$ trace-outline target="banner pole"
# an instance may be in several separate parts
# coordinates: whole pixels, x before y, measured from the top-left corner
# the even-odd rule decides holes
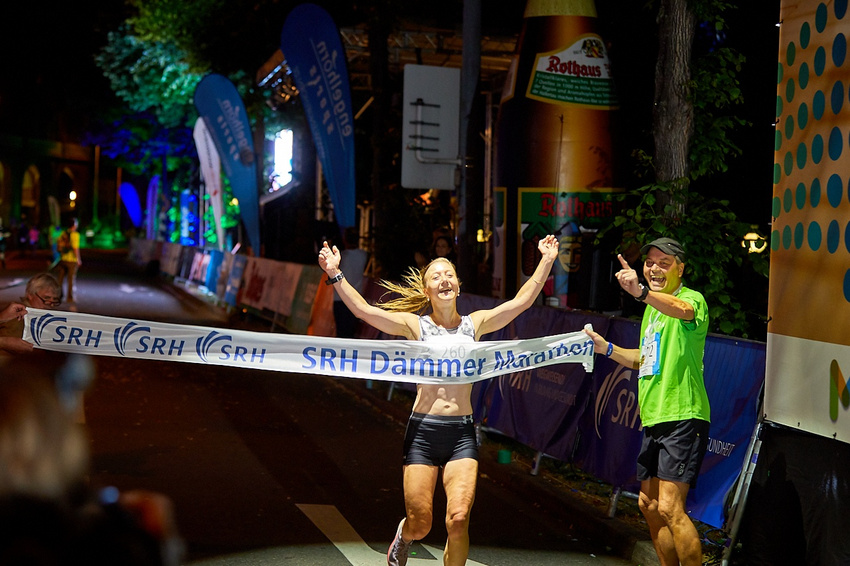
[[[759,420],[756,424],[748,447],[733,499],[730,506],[729,521],[727,527],[728,536],[722,557],[722,566],[729,566],[729,562],[736,543],[737,536],[744,512],[747,495],[757,463],[761,445],[761,433],[763,426],[763,421]]]

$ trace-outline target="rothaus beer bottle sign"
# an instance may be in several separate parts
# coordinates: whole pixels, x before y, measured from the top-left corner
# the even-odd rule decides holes
[[[616,105],[616,100],[610,66],[602,39],[596,35],[589,34],[579,38],[575,43],[564,49],[553,52],[539,54],[534,64],[526,96],[543,102],[575,104],[609,108]]]
[[[612,116],[618,105],[607,46],[598,32],[594,0],[528,0],[521,33],[503,88],[495,137],[493,295],[510,297],[531,274],[538,260],[537,243],[546,233],[558,236],[563,254],[547,280],[542,293],[547,305],[585,309],[590,306],[592,269],[605,270],[596,264],[593,241],[596,231],[612,222],[614,215],[614,193],[621,192],[622,185],[615,178],[614,120]]]

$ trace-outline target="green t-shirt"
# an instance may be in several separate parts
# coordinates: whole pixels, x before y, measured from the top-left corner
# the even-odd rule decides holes
[[[647,304],[641,326],[641,344],[658,339],[658,356],[657,371],[655,375],[646,375],[638,380],[638,399],[642,424],[646,427],[665,422],[693,419],[710,420],[710,408],[704,382],[703,359],[709,320],[707,305],[701,293],[682,287],[676,296],[694,308],[694,321],[685,321],[664,315]]]

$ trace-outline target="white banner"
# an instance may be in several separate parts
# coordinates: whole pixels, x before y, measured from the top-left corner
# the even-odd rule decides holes
[[[222,223],[223,211],[223,195],[222,190],[220,157],[203,119],[199,117],[196,122],[193,132],[193,136],[200,162],[201,174],[209,200],[212,206],[217,238],[217,249],[224,250],[224,232]]]
[[[50,311],[28,308],[23,338],[37,348],[80,354],[183,362],[409,383],[471,383],[518,371],[560,363],[583,363],[586,372],[593,371],[593,342],[583,331],[534,339],[450,344],[413,341],[349,339],[255,332],[115,318],[74,312]]]

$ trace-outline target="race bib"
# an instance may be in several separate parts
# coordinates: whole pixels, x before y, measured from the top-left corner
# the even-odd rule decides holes
[[[650,377],[660,373],[660,361],[659,357],[660,333],[659,332],[649,333],[644,337],[641,349],[641,355],[639,373],[640,378]]]

